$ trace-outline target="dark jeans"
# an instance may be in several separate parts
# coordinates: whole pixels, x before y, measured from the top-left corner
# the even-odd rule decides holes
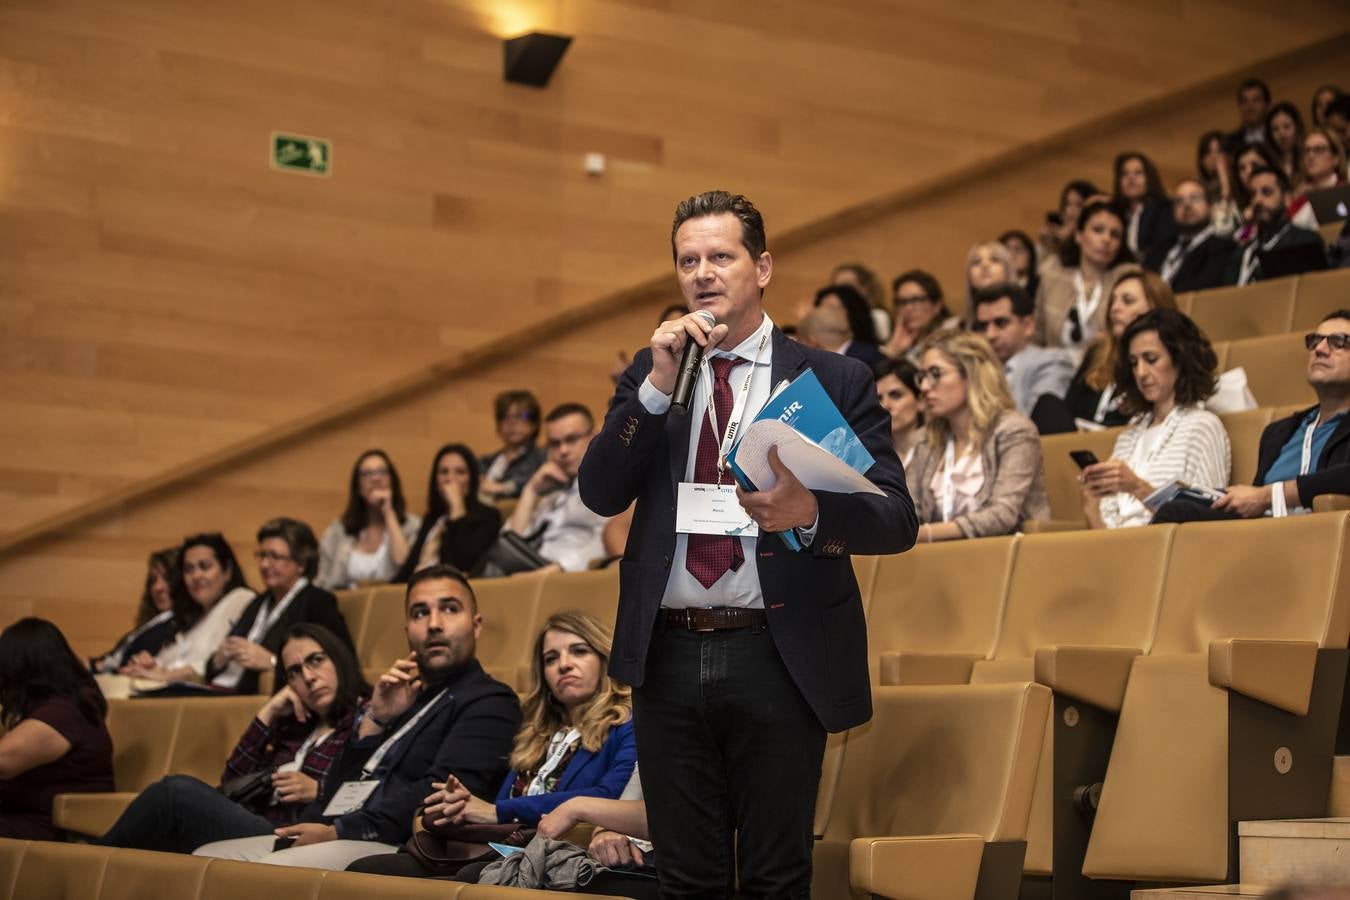
[[[1174,499],[1161,506],[1151,520],[1149,524],[1182,523],[1200,521],[1220,521],[1241,519],[1239,514],[1225,510],[1217,510],[1198,502],[1185,499]]]
[[[658,853],[661,898],[718,897],[810,898],[813,818],[826,734],[785,667],[768,630],[748,629],[701,634],[667,627],[659,620],[648,656],[644,686],[633,691],[635,732],[651,839]]]
[[[190,853],[199,847],[215,841],[271,834],[275,827],[266,818],[251,812],[220,794],[216,789],[190,776],[170,775],[151,785],[139,794],[109,831],[96,843],[108,846],[183,853]]]

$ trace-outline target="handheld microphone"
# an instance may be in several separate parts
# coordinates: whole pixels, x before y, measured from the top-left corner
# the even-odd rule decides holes
[[[672,395],[672,410],[681,415],[687,414],[693,396],[694,390],[700,371],[705,349],[690,337],[686,342],[680,367]],[[706,310],[698,310],[694,314],[704,319],[710,327],[716,325],[715,316]]]

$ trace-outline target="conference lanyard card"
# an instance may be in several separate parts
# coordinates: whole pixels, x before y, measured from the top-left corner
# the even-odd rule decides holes
[[[678,486],[676,529],[677,533],[758,538],[758,526],[747,514],[736,497],[736,485],[730,484],[724,485],[682,482]]]
[[[337,791],[323,813],[324,816],[335,817],[346,815],[360,810],[381,782],[379,780],[345,781]]]

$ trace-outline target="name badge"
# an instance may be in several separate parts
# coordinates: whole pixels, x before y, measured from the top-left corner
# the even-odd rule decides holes
[[[758,526],[745,511],[737,499],[735,485],[722,485],[686,482],[678,485],[676,528],[677,533],[746,537],[758,537]]]
[[[328,805],[323,812],[324,816],[335,817],[342,816],[360,810],[366,801],[380,784],[379,780],[345,781],[336,792]]]

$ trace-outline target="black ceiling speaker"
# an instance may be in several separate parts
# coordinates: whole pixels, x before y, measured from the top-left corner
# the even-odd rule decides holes
[[[570,36],[534,32],[504,41],[504,76],[507,81],[538,87],[546,86],[559,62],[572,40]]]

